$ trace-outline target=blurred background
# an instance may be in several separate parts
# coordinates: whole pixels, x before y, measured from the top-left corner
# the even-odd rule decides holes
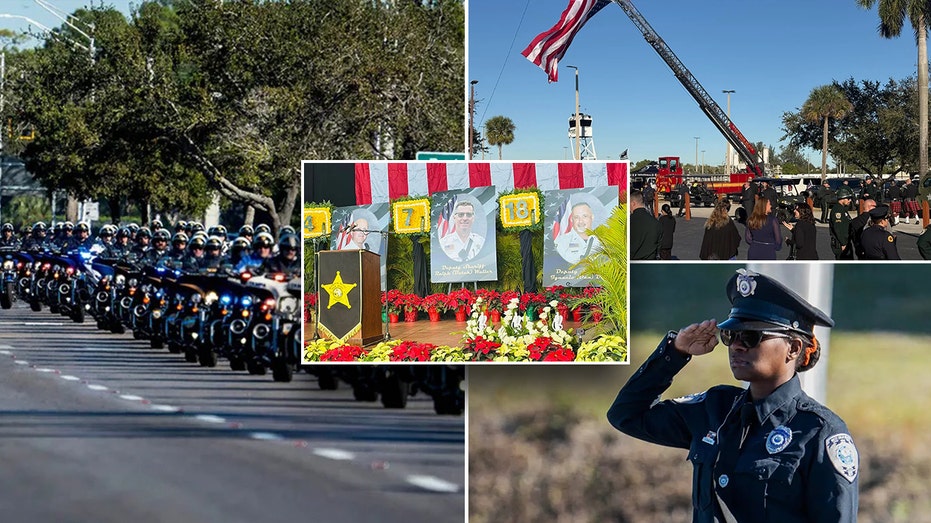
[[[469,521],[691,522],[691,466],[686,460],[686,452],[637,441],[614,430],[606,421],[606,413],[620,387],[656,347],[666,332],[706,318],[724,319],[730,308],[724,285],[740,264],[669,263],[630,263],[630,366],[473,366],[469,368]],[[829,331],[830,356],[812,370],[826,370],[824,403],[846,421],[860,451],[860,522],[931,522],[931,500],[927,494],[931,473],[931,380],[925,379],[931,367],[931,301],[927,298],[931,267],[920,264],[849,264],[819,265],[831,275],[830,313],[837,325]],[[665,399],[704,390],[718,384],[737,384],[728,368],[726,351],[720,345],[713,353],[693,360],[676,378]],[[790,266],[804,270],[804,264],[777,264],[778,271]]]

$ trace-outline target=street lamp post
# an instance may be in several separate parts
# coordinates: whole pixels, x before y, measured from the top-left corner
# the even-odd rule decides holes
[[[702,153],[701,160],[701,174],[704,174],[705,156],[705,150],[702,150],[701,153]]]
[[[581,137],[580,130],[580,109],[579,100],[580,96],[579,91],[579,69],[575,66],[570,65],[566,67],[575,69],[575,137],[576,141],[575,152],[575,160],[581,160],[580,137]]]
[[[700,137],[697,136],[693,138],[696,140],[695,147],[695,161],[694,166],[698,167],[698,159],[699,143]]]
[[[469,106],[469,142],[468,146],[469,154],[469,160],[473,159],[474,149],[474,129],[475,93],[475,85],[479,82],[476,80],[470,81],[471,87]]]
[[[730,143],[731,142],[727,141],[727,145],[726,168],[725,174],[730,175],[731,173],[731,148]],[[728,122],[730,125],[730,95],[736,91],[734,90],[723,90],[721,91],[727,95],[727,114]]]

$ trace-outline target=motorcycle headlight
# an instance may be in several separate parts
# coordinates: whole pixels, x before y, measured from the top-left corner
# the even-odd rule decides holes
[[[121,275],[117,275],[115,279],[115,281],[117,285],[121,285],[125,283],[126,279],[125,280],[125,276]]]
[[[219,298],[221,303],[225,306],[229,305],[232,301],[232,297],[229,295],[224,294]]]
[[[217,294],[212,291],[207,293],[204,297],[204,301],[205,305],[209,306],[216,302],[218,298]]]
[[[200,294],[196,294],[192,294],[191,298],[191,302],[196,305],[202,302],[203,298]]]
[[[249,307],[252,305],[253,301],[252,297],[247,295],[248,296],[243,296],[241,299],[241,304],[245,307]]]
[[[11,260],[4,260],[2,266],[3,270],[12,270],[14,267],[14,262]]]
[[[134,278],[130,278],[128,284],[132,287],[138,287],[139,281],[138,283],[138,279]]]

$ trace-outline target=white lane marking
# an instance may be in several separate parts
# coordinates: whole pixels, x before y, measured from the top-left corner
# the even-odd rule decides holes
[[[90,384],[86,386],[92,390],[99,391],[103,391],[108,390],[108,387],[102,385],[94,384]]]
[[[251,439],[270,441],[276,441],[281,440],[284,438],[277,434],[270,433],[264,432],[255,432],[250,434]]]
[[[168,405],[152,405],[151,408],[158,411],[162,412],[166,412],[173,413],[180,412],[181,409],[177,407]]]
[[[46,368],[36,367],[38,368],[33,369],[38,372],[47,373],[55,372],[55,370],[50,368]]]
[[[0,350],[0,354],[6,355],[10,355],[13,353],[8,350]]]
[[[225,419],[221,417],[213,415],[198,415],[194,417],[201,421],[212,423],[225,423]]]
[[[119,397],[125,400],[134,401],[140,401],[144,399],[140,396],[134,395],[125,394],[127,395],[120,395]]]
[[[80,378],[75,376],[69,375],[61,375],[60,378],[67,381],[80,381]]]
[[[314,454],[325,458],[336,460],[353,460],[356,454],[338,449],[324,448],[320,448],[313,451]]]
[[[29,363],[28,361],[24,360],[17,360],[13,363],[20,365],[28,365]]]
[[[65,325],[64,323],[60,322],[24,322],[23,325],[26,326],[61,326]]]
[[[458,492],[460,488],[458,485],[432,476],[413,475],[406,477],[406,481],[411,484],[424,489],[437,492],[452,493]]]
[[[0,349],[12,349],[13,347],[9,345],[4,344],[0,344]]]

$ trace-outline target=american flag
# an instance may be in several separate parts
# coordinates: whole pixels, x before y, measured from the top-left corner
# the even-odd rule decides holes
[[[569,4],[556,25],[535,37],[525,50],[521,54],[548,73],[549,82],[556,82],[558,78],[557,66],[578,32],[587,21],[606,5],[611,2],[608,0],[570,0]]]
[[[340,250],[350,243],[351,239],[351,233],[347,232],[352,223],[352,213],[347,213],[342,219],[339,224],[338,233],[335,244],[334,250]]]
[[[554,241],[560,234],[569,232],[571,226],[570,219],[570,213],[568,212],[569,202],[570,198],[565,198],[556,213],[552,231],[552,237]]]
[[[495,186],[497,191],[507,191],[517,188],[536,187],[543,191],[612,185],[619,187],[620,193],[626,194],[629,161],[613,162],[509,162],[505,161],[479,162],[454,161],[448,162],[398,162],[360,162],[355,165],[355,192],[357,205],[387,202],[403,196],[426,196],[451,190],[490,186]]]
[[[454,197],[449,199],[441,210],[437,223],[438,234],[440,238],[442,238],[449,234],[455,232],[455,224],[451,218],[457,202],[457,198]]]

